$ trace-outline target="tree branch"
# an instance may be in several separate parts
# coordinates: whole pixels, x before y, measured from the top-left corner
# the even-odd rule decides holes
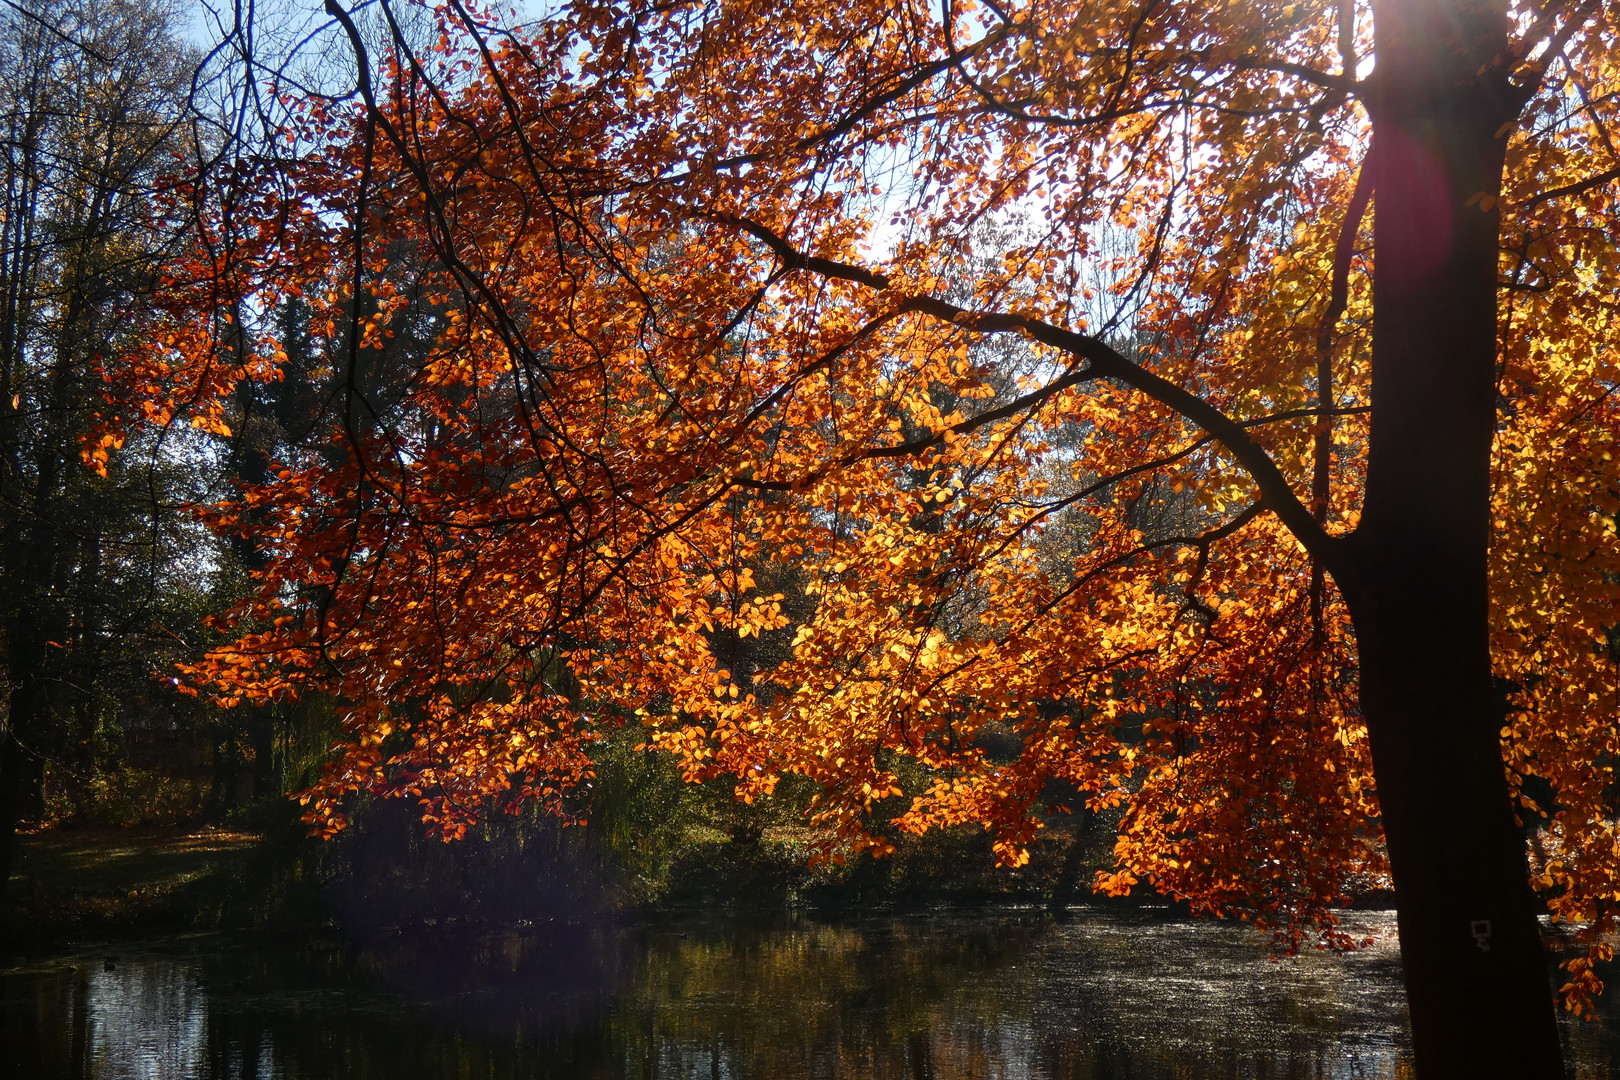
[[[1364,161],[1358,175],[1336,243],[1329,302],[1317,330],[1317,391],[1319,420],[1315,437],[1312,492],[1312,511],[1317,521],[1325,523],[1327,506],[1330,494],[1333,397],[1332,351],[1334,332],[1348,304],[1349,275],[1355,251],[1355,242],[1373,191],[1373,172]]]
[[[1024,315],[1005,312],[974,312],[936,297],[920,296],[903,299],[897,311],[924,314],[980,334],[1015,332],[1054,348],[1085,364],[1082,368],[1072,365],[1054,382],[992,412],[1004,416],[1036,404],[1075,384],[1100,378],[1113,378],[1166,406],[1209,433],[1233,455],[1258,486],[1263,506],[1277,515],[1302,545],[1331,569],[1338,561],[1338,541],[1326,532],[1292,490],[1270,455],[1249,437],[1243,425],[1198,396],[1140,366],[1100,340]],[[852,264],[805,255],[774,230],[756,220],[722,215],[705,216],[741,229],[770,247],[785,270],[801,269],[882,291],[891,287],[888,276]],[[944,439],[944,431],[927,440],[918,440],[915,451],[892,448],[894,454],[915,452]],[[947,430],[991,422],[988,413]],[[890,448],[879,448],[858,456],[892,452]]]
[[[1255,70],[1268,71],[1291,75],[1307,83],[1342,94],[1350,94],[1358,88],[1353,71],[1343,75],[1333,75],[1302,64],[1254,56],[1235,57],[1228,62],[1237,71]],[[1191,54],[1207,62],[1208,57],[1201,54]]]
[[[1586,191],[1612,182],[1620,178],[1620,167],[1615,167],[1585,179],[1538,193],[1521,203],[1522,208],[1528,210],[1544,202],[1563,197],[1582,193]]]
[[[1544,41],[1548,41],[1548,49],[1542,54],[1545,59],[1561,55],[1565,45],[1573,35],[1601,6],[1600,0],[1585,0],[1548,39],[1548,31],[1570,5],[1557,3],[1549,4],[1538,19],[1515,41],[1511,42],[1509,47],[1518,57],[1526,58]],[[1521,104],[1528,101],[1540,88],[1549,64],[1544,60],[1528,62],[1529,76],[1523,83],[1512,84],[1522,99]]]

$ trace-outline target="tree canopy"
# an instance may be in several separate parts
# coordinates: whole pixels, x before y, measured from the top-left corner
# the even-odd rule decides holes
[[[15,823],[42,798],[46,762],[79,774],[90,773],[122,707],[155,696],[154,665],[173,680],[174,636],[162,623],[191,627],[204,603],[194,586],[207,534],[171,504],[203,496],[202,484],[170,440],[166,453],[154,428],[136,430],[124,454],[98,477],[79,464],[85,439],[101,436],[103,376],[117,354],[146,347],[141,324],[157,271],[181,222],[159,212],[150,195],[181,169],[192,58],[174,39],[169,6],[109,0],[8,5],[0,17],[0,533],[0,898],[9,879]]]
[[[491,802],[548,801],[591,777],[590,746],[604,729],[636,722],[695,779],[730,773],[747,800],[794,773],[814,780],[827,857],[886,848],[877,821],[911,830],[982,821],[1012,866],[1058,806],[1123,809],[1108,893],[1144,887],[1276,928],[1285,943],[1345,944],[1330,913],[1353,885],[1393,872],[1423,1075],[1556,1075],[1557,1054],[1530,892],[1595,936],[1564,990],[1576,1009],[1593,993],[1615,915],[1616,484],[1614,26],[1602,5],[1410,0],[1383,3],[979,2],[778,3],[571,4],[516,30],[454,1],[440,8],[326,6],[356,61],[353,90],[314,94],[283,68],[264,77],[282,141],[200,179],[190,195],[212,207],[187,259],[170,270],[155,341],[123,354],[109,386],[122,411],[226,433],[241,417],[240,382],[297,378],[323,390],[324,415],[212,522],[247,534],[265,557],[258,597],[231,616],[239,638],[190,671],[228,703],[321,691],[342,702],[349,741],[305,802],[314,828],[340,829],[345,796],[360,791],[420,798],[426,819],[452,837]],[[1014,733],[1016,756],[986,752],[990,729]],[[778,644],[779,664],[747,652],[754,638]],[[901,775],[930,778],[909,800]]]

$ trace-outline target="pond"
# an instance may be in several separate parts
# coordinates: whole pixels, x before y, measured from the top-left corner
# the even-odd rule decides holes
[[[1001,911],[824,922],[789,915],[772,922],[696,917],[632,930],[568,926],[467,937],[396,936],[359,946],[330,939],[282,940],[203,935],[92,949],[0,969],[0,1074],[22,1077],[177,1080],[351,1080],[556,1078],[950,1080],[1016,1078],[1233,1078],[1354,1078],[1408,1076],[1408,1043],[1392,915],[1352,912],[1347,922],[1374,942],[1359,953],[1270,959],[1263,936],[1242,925],[1160,920],[1146,915],[1080,912],[1061,922],[1031,913]],[[1565,1022],[1564,1032],[1577,1078],[1609,1077],[1620,1056],[1620,1023],[1612,1016],[1596,1023]]]

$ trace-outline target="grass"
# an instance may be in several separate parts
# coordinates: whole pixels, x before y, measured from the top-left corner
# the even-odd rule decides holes
[[[209,827],[120,829],[59,827],[22,837],[9,888],[10,900],[2,931],[7,938],[49,940],[85,936],[108,936],[195,925],[198,912],[208,907],[198,901],[238,869],[261,839],[258,834]]]

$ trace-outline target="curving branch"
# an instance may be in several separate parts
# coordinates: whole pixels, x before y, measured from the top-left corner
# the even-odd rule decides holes
[[[1255,56],[1239,56],[1227,61],[1234,70],[1241,71],[1260,70],[1290,75],[1305,82],[1341,95],[1346,95],[1356,92],[1359,87],[1352,68],[1344,74],[1337,75],[1321,71],[1304,64]],[[1202,53],[1190,54],[1207,63],[1209,57],[1208,50]]]
[[[1319,325],[1316,337],[1318,422],[1315,438],[1311,503],[1314,517],[1325,523],[1331,482],[1332,422],[1334,393],[1332,359],[1334,336],[1339,322],[1348,305],[1350,269],[1355,252],[1355,243],[1373,192],[1373,171],[1364,159],[1358,175],[1336,243],[1329,302]]]
[[[1542,203],[1571,195],[1577,195],[1598,187],[1611,183],[1620,178],[1620,167],[1616,167],[1575,182],[1540,192],[1526,199],[1521,205],[1523,209],[1530,209]]]
[[[1261,504],[1276,515],[1310,554],[1332,570],[1340,560],[1340,545],[1296,495],[1268,453],[1248,435],[1243,422],[1231,418],[1203,398],[1137,364],[1101,340],[1025,315],[1007,312],[975,312],[934,296],[903,298],[895,311],[920,313],[980,334],[1015,332],[1066,353],[1074,362],[1058,379],[1012,403],[954,426],[950,431],[980,425],[1034,405],[1070,386],[1104,377],[1117,380],[1169,408],[1207,432],[1231,453],[1259,487]],[[760,240],[774,253],[785,271],[802,270],[884,291],[891,287],[888,276],[856,265],[804,254],[769,226],[752,219],[725,215],[707,215],[713,220],[733,226]],[[928,440],[918,440],[914,448],[872,448],[853,458],[917,452],[944,439],[944,431]]]

